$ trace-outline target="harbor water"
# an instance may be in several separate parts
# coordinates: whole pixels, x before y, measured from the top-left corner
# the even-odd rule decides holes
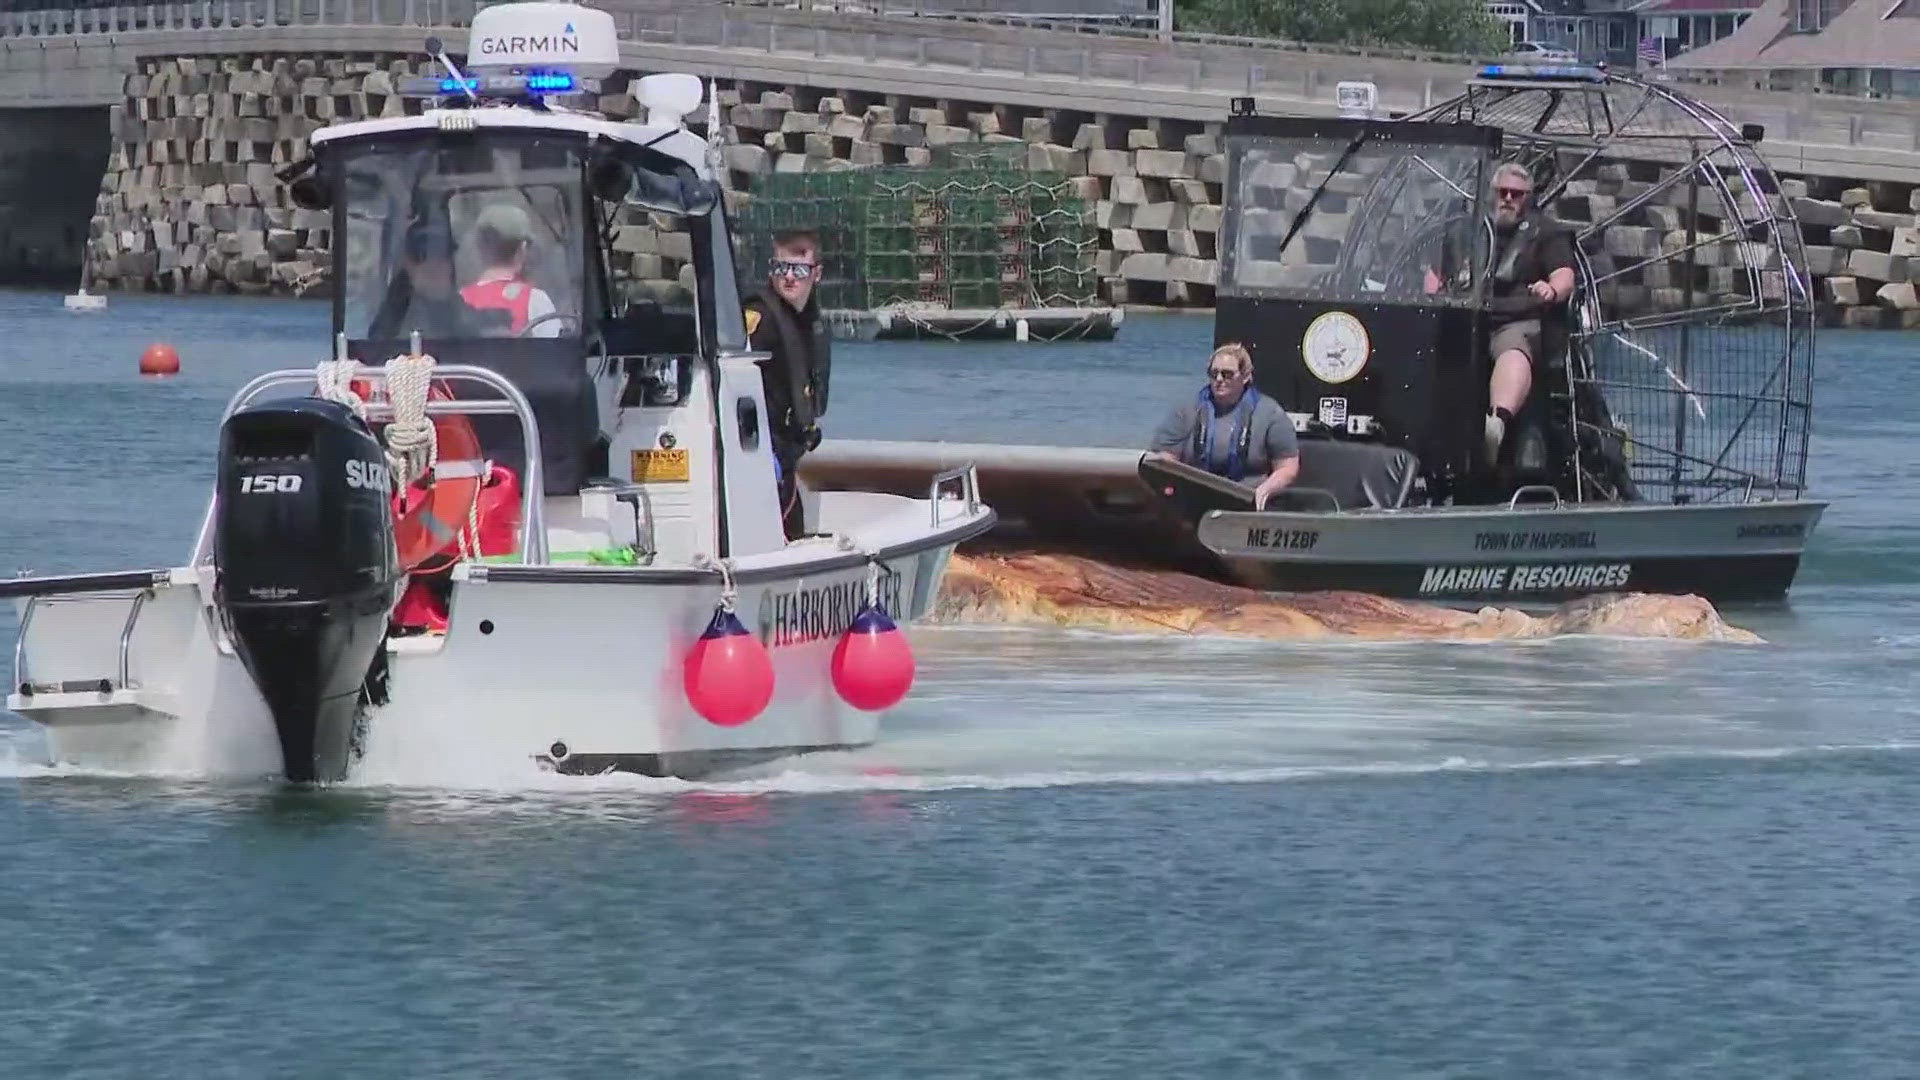
[[[1722,609],[1764,646],[1579,638],[1502,644],[1305,644],[1115,636],[993,627],[914,628],[920,681],[871,749],[778,762],[724,782],[564,778],[446,750],[328,790],[50,769],[32,726],[0,714],[0,1068],[13,1077],[269,1076],[1100,1077],[1911,1076],[1920,1052],[1920,985],[1907,950],[1919,932],[1920,662],[1919,335],[1822,332],[1810,480],[1829,508],[1788,603]],[[115,297],[102,315],[67,314],[56,293],[0,292],[0,564],[41,573],[172,565],[183,558],[206,505],[219,411],[246,376],[326,357],[327,307],[283,301]],[[1205,317],[1131,315],[1110,344],[837,344],[829,436],[1135,446],[1200,380],[1211,329]],[[134,361],[155,340],[179,349],[181,376],[142,381]],[[14,642],[12,608],[0,613],[0,646]]]

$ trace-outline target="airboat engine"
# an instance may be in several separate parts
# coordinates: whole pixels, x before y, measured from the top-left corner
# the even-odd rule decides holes
[[[272,713],[290,782],[337,781],[346,773],[367,695],[383,692],[386,626],[402,577],[396,553],[385,455],[364,422],[343,405],[315,397],[262,402],[234,413],[222,427],[214,528],[216,601],[237,652]]]

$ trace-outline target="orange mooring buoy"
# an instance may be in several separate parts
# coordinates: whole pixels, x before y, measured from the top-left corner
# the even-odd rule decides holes
[[[177,374],[180,368],[180,360],[175,348],[163,343],[156,343],[149,346],[140,357],[139,368],[141,374],[151,376],[168,376]]]

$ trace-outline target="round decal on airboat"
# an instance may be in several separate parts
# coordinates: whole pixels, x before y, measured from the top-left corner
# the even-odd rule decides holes
[[[1359,374],[1370,356],[1371,346],[1369,335],[1359,319],[1347,312],[1335,310],[1323,313],[1311,321],[1302,337],[1302,354],[1308,369],[1322,382],[1333,384],[1346,382]]]

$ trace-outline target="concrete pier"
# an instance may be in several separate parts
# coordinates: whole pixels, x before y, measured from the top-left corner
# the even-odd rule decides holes
[[[1061,32],[759,8],[663,3],[615,9],[626,70],[606,83],[601,104],[615,114],[631,114],[630,75],[676,69],[714,77],[723,94],[728,186],[745,199],[763,174],[927,160],[937,145],[966,141],[1024,143],[1031,166],[1066,173],[1099,215],[1101,301],[1191,306],[1211,304],[1223,199],[1219,134],[1231,97],[1249,92],[1266,112],[1330,113],[1335,78],[1374,78],[1386,107],[1407,109],[1455,92],[1471,68],[1439,58],[1116,40]],[[102,175],[92,213],[50,209],[35,219],[85,232],[93,288],[319,294],[327,289],[328,221],[292,207],[271,170],[301,154],[306,136],[323,123],[406,112],[393,80],[420,69],[419,42],[434,31],[457,43],[474,5],[457,0],[305,0],[298,4],[229,3],[0,15],[0,105],[93,105],[108,136],[93,154]],[[1891,103],[1815,101],[1755,91],[1704,91],[1733,118],[1769,124],[1764,152],[1789,185],[1776,196],[1794,206],[1829,320],[1854,325],[1913,325],[1920,119]],[[625,219],[616,243],[620,275],[634,292],[676,296],[689,282],[688,244],[670,220]],[[1616,222],[1598,246],[1623,261],[1664,241],[1671,213]],[[1587,211],[1654,181],[1656,163],[1626,163],[1582,193]],[[1702,249],[1700,289],[1729,286],[1752,252],[1731,240]],[[1672,281],[1620,279],[1621,303],[1658,308]]]

